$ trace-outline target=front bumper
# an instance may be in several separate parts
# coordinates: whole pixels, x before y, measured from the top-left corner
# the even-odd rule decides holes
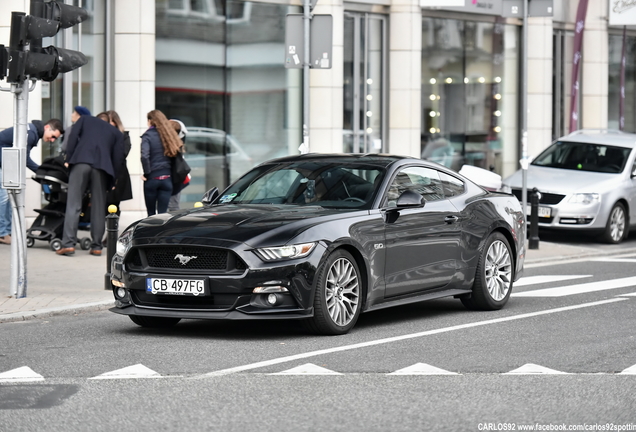
[[[539,204],[540,209],[540,213],[549,211],[549,216],[538,217],[538,226],[542,228],[548,228],[570,230],[604,230],[606,223],[606,218],[600,217],[601,211],[601,203],[596,203],[588,205],[582,205],[567,203],[563,203],[558,205],[551,205]],[[528,222],[531,223],[530,206],[527,207]]]
[[[125,259],[120,255],[114,255],[111,266],[111,281],[116,302],[111,311],[119,314],[179,318],[244,320],[261,319],[301,319],[313,316],[313,295],[316,272],[325,249],[323,245],[317,245],[310,255],[301,259],[270,263],[263,262],[250,251],[243,253],[234,251],[246,264],[247,269],[221,274],[217,271],[175,272],[174,270],[150,268],[142,270],[128,268]],[[152,293],[147,286],[147,280],[151,278],[204,280],[204,293],[197,296],[189,295],[171,295]],[[258,287],[273,287],[284,287],[286,292],[275,292],[276,300],[272,305],[266,300],[271,293],[256,294],[252,291]]]

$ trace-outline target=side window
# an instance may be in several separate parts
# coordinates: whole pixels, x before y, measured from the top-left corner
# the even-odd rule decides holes
[[[439,173],[444,194],[446,198],[448,198],[460,195],[465,192],[465,187],[464,182],[457,178],[442,172]]]
[[[389,207],[395,207],[399,196],[406,190],[411,190],[422,195],[427,202],[440,200],[444,198],[444,194],[441,181],[437,170],[419,167],[410,167],[404,169],[397,174],[393,180],[390,186],[385,199],[385,205]]]

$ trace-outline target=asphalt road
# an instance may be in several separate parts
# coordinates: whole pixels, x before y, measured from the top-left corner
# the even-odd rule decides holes
[[[171,330],[140,329],[125,317],[107,311],[0,324],[0,373],[27,366],[44,379],[32,382],[0,383],[0,431],[220,430],[305,431],[521,430],[524,425],[537,425],[559,431],[577,425],[618,430],[636,430],[636,280],[632,280],[636,256],[584,260],[528,266],[507,307],[498,312],[469,312],[457,300],[445,299],[364,314],[351,334],[335,337],[310,336],[297,322],[240,322],[184,321]],[[137,365],[130,373],[154,373],[153,377],[106,379],[100,375]],[[513,371],[550,372],[522,374]]]

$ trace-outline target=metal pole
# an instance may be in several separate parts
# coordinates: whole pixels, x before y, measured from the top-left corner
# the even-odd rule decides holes
[[[522,102],[521,106],[522,112],[521,121],[522,139],[521,137],[522,151],[521,163],[522,173],[522,206],[525,218],[527,228],[527,172],[529,163],[528,160],[527,137],[528,134],[527,129],[527,51],[528,29],[528,0],[524,0],[523,11],[523,25],[522,48],[522,60],[521,75],[522,87],[521,96]]]
[[[27,124],[29,81],[25,80],[19,84],[12,84],[12,91],[15,95],[14,104],[14,147],[20,149],[20,163],[23,168],[19,188],[7,190],[11,203],[13,211],[11,254],[12,258],[11,273],[11,293],[17,298],[24,298],[27,294],[26,249],[25,193],[26,173]]]
[[[303,0],[303,34],[304,32],[303,42],[304,50],[303,57],[303,144],[301,153],[309,153],[310,148],[309,145],[309,93],[310,89],[309,82],[310,58],[310,23],[311,21],[310,0]]]
[[[115,205],[111,205],[107,208],[109,213],[106,217],[107,245],[107,271],[105,277],[105,289],[108,290],[112,289],[110,278],[111,274],[111,265],[112,259],[115,254],[118,236],[118,229],[119,217],[117,214],[117,208]]]

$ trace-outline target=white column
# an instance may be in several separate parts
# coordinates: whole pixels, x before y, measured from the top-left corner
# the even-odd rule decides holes
[[[125,127],[130,133],[132,148],[127,159],[134,199],[122,202],[122,219],[127,218],[119,224],[123,228],[128,218],[135,220],[146,215],[143,193],[143,183],[140,177],[142,173],[140,158],[140,136],[147,128],[147,113],[155,108],[155,0],[114,0],[115,15],[114,24],[114,107],[106,107],[118,112]]]
[[[344,9],[342,0],[320,0],[312,12],[316,14],[331,14],[333,18],[333,34],[332,69],[310,69],[310,128],[309,143],[311,152],[326,153],[342,153],[343,147],[342,131],[343,127],[343,60],[344,56],[343,39],[343,13]]]
[[[608,0],[589,0],[583,39],[582,56],[582,88],[581,128],[607,128],[608,122],[608,35],[607,27],[608,11]]]
[[[532,157],[537,156],[540,152],[551,144],[552,138],[552,126],[553,118],[552,114],[553,42],[553,36],[552,18],[528,18],[528,76],[527,124],[528,128],[528,155]]]
[[[421,149],[420,113],[421,109],[421,65],[422,15],[418,0],[393,0],[390,9],[389,62],[389,144],[388,149],[390,153],[409,156],[420,157]]]

